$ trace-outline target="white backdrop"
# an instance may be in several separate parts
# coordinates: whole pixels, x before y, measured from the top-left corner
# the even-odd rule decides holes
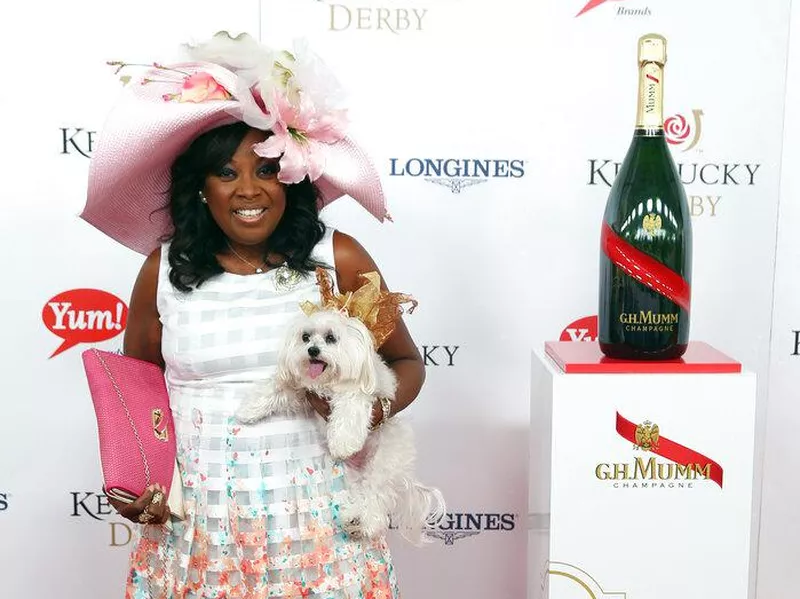
[[[791,132],[798,115],[789,110],[784,133],[790,0],[624,1],[540,0],[533,2],[461,0],[333,0],[142,1],[131,7],[78,0],[47,7],[17,2],[9,21],[17,25],[0,39],[0,53],[9,73],[0,97],[4,115],[0,239],[7,256],[1,327],[9,336],[0,353],[7,380],[0,419],[0,565],[5,597],[121,597],[127,559],[126,526],[97,495],[101,487],[94,417],[79,359],[85,342],[50,357],[60,345],[51,299],[74,289],[97,289],[127,303],[142,257],[110,241],[77,218],[84,201],[89,155],[119,87],[105,60],[167,61],[181,42],[204,38],[218,30],[247,31],[273,46],[302,33],[335,70],[350,93],[355,136],[371,149],[384,181],[394,222],[380,225],[348,199],[337,202],[322,214],[328,223],[354,235],[372,253],[392,288],[414,294],[421,306],[406,321],[428,360],[427,386],[408,413],[417,429],[421,477],[445,491],[453,527],[435,532],[436,543],[420,551],[392,539],[400,583],[406,597],[524,597],[530,351],[581,317],[595,315],[600,220],[614,169],[628,148],[635,116],[637,38],[656,31],[669,39],[664,108],[673,119],[674,154],[695,207],[692,335],[730,353],[759,375],[757,465],[766,451],[763,510],[760,468],[755,480],[758,599],[780,598],[800,553],[800,537],[789,523],[800,494],[792,475],[800,459],[791,444],[791,426],[800,418],[791,393],[797,369],[793,361],[796,291],[793,280],[800,255],[790,201],[798,149]],[[408,175],[421,161],[450,158],[488,161],[504,175],[482,181]],[[781,157],[785,144],[779,264],[773,325],[773,284]],[[66,294],[74,309],[116,308],[113,297]],[[800,59],[795,43],[789,66],[789,98],[795,100]],[[100,348],[118,349],[121,335],[97,343]]]
[[[800,403],[797,398],[800,380],[800,284],[797,279],[800,268],[800,240],[796,232],[800,226],[800,205],[797,200],[800,189],[800,174],[797,167],[800,162],[800,11],[795,4],[792,13],[790,27],[791,38],[787,87],[783,151],[774,303],[764,459],[763,466],[764,478],[758,566],[759,598],[786,597],[800,554],[800,519],[796,516],[800,503],[800,483],[794,473],[800,471],[800,454],[792,442],[793,431],[800,425]]]

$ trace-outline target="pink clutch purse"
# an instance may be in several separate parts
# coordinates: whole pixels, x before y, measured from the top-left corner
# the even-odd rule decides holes
[[[92,348],[83,352],[82,357],[96,416],[105,493],[110,497],[129,504],[143,494],[149,485],[159,483],[167,492],[170,509],[175,517],[182,518],[182,487],[176,465],[176,446],[174,426],[164,377],[160,367],[149,362]]]

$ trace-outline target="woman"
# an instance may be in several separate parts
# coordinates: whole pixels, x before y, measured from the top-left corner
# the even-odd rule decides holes
[[[229,91],[242,88],[206,63],[198,67],[180,67],[179,91],[171,95],[155,91],[167,104],[203,80],[202,102],[207,105],[168,109],[185,111],[167,119],[173,126],[168,133],[118,126],[121,120],[109,119],[103,139],[133,137],[151,146],[159,133],[165,145],[189,130],[201,132],[161,174],[151,164],[140,166],[148,176],[137,180],[129,175],[138,168],[129,161],[112,167],[113,157],[98,149],[90,176],[90,196],[83,217],[132,248],[140,249],[152,243],[126,226],[123,233],[101,218],[96,207],[103,197],[130,198],[152,196],[159,181],[168,175],[170,235],[146,257],[132,292],[123,353],[164,367],[176,430],[179,469],[183,482],[185,520],[174,522],[171,531],[163,526],[169,515],[162,486],[155,485],[130,505],[113,502],[119,513],[133,522],[146,522],[134,542],[126,598],[284,597],[376,598],[397,597],[396,582],[385,538],[374,542],[353,539],[343,532],[336,515],[344,488],[342,465],[328,457],[314,423],[313,410],[325,417],[329,409],[324,399],[311,395],[307,413],[299,417],[275,416],[255,425],[243,426],[232,416],[242,399],[273,372],[282,332],[303,300],[317,301],[320,295],[312,272],[318,264],[333,268],[338,289],[344,292],[360,287],[359,273],[378,270],[368,253],[350,236],[326,229],[317,216],[325,196],[311,181],[314,171],[322,189],[337,181],[335,160],[319,170],[310,159],[298,167],[284,133],[293,126],[288,119],[273,121],[271,131],[242,108],[240,121],[208,129],[216,114],[212,105],[229,102],[249,103]],[[390,416],[405,408],[415,399],[424,381],[424,368],[414,343],[402,321],[379,351],[397,375],[399,385]],[[275,116],[277,103],[264,98],[265,86],[249,86],[263,114]],[[234,63],[218,59],[218,64],[240,78]],[[379,401],[373,408],[374,426],[384,417]],[[114,177],[113,168],[124,169],[128,178]],[[311,140],[313,132],[310,126],[302,133]],[[211,100],[217,84],[224,90]],[[131,206],[118,204],[118,215]],[[291,183],[281,179],[288,170]]]

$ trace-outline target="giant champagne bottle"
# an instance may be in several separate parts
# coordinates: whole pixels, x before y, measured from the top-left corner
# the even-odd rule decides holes
[[[601,235],[598,336],[600,350],[609,357],[636,360],[660,360],[680,357],[686,350],[689,334],[692,238],[690,214],[684,190],[664,134],[662,106],[666,41],[662,35],[650,34],[639,38],[638,54],[639,74],[637,119],[632,141],[614,182],[606,205]]]

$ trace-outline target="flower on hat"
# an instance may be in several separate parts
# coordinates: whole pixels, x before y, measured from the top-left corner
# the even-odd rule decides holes
[[[325,165],[325,144],[335,143],[343,138],[346,121],[343,111],[321,112],[304,94],[300,95],[297,104],[292,104],[286,94],[275,93],[269,106],[276,119],[272,129],[273,135],[252,148],[257,155],[269,158],[280,157],[280,165],[279,180],[285,183],[297,183],[307,175],[312,182],[321,176]]]
[[[180,92],[175,94],[164,94],[164,100],[176,100],[180,102],[193,102],[197,103],[212,100],[229,100],[233,96],[208,73],[204,72],[199,72],[187,76],[184,80]]]
[[[234,97],[239,101],[242,120],[255,128],[272,131],[272,135],[266,140],[254,146],[255,153],[264,157],[279,158],[280,170],[277,178],[284,183],[297,183],[307,176],[314,182],[325,171],[326,145],[335,143],[344,138],[347,124],[346,112],[342,107],[342,89],[332,73],[316,55],[301,41],[295,42],[292,51],[274,51],[259,45],[250,35],[242,34],[233,39],[227,32],[219,32],[211,40],[192,49],[192,57],[199,60],[211,60],[234,71],[239,76],[239,85]],[[255,55],[260,57],[258,61],[251,59]]]
[[[166,102],[199,103],[218,100],[236,100],[236,105],[230,108],[231,113],[252,127],[273,132],[268,139],[255,145],[253,151],[261,157],[279,158],[280,171],[277,179],[286,184],[298,183],[308,176],[311,181],[317,180],[324,172],[326,159],[326,146],[344,139],[347,125],[346,109],[341,108],[342,90],[332,73],[316,55],[302,42],[295,42],[292,52],[273,50],[262,45],[246,33],[234,37],[222,30],[208,41],[188,48],[193,64],[190,72],[185,66],[134,65],[117,61],[107,63],[120,69],[130,66],[150,66],[152,70],[139,81],[143,84],[158,82],[168,84],[177,91],[161,95]],[[226,69],[237,77],[235,89],[226,89],[208,70],[208,63]],[[127,85],[132,78],[124,75],[121,79]],[[156,79],[155,72],[164,77]]]
[[[167,84],[174,88],[177,84],[181,86],[176,93],[166,93],[161,96],[166,101],[188,102],[197,103],[213,100],[233,100],[233,95],[208,72],[202,71],[190,73],[178,68],[169,67],[156,63],[149,65],[127,63],[120,61],[110,61],[106,64],[116,67],[115,74],[128,67],[147,67],[151,70],[139,82],[143,85],[154,83]],[[125,85],[129,84],[132,78],[128,75],[120,76],[120,81]],[[167,79],[156,78],[156,74]]]

